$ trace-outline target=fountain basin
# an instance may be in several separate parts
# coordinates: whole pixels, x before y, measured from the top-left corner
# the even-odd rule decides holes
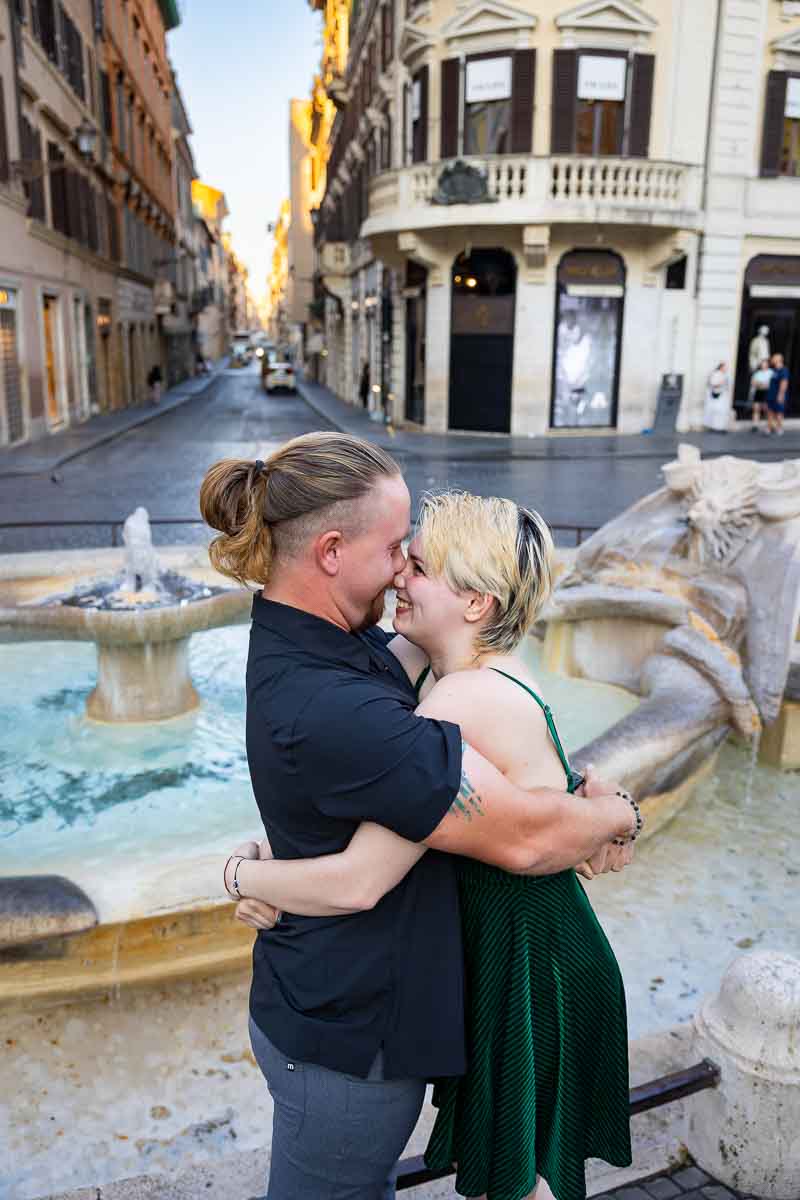
[[[139,606],[116,610],[48,603],[52,598],[72,594],[87,583],[85,551],[8,556],[0,564],[0,642],[47,641],[91,641],[97,645],[97,683],[87,701],[87,716],[101,722],[144,722],[170,719],[194,710],[200,703],[189,672],[189,638],[200,631],[250,620],[251,595],[243,588],[221,587],[222,579],[211,569],[204,549],[170,549],[158,555],[164,569],[215,590],[215,595],[155,607]],[[125,565],[124,550],[94,552],[92,578],[103,579],[120,575]]]
[[[79,888],[97,914],[97,925],[80,933],[50,929],[59,935],[0,950],[0,1004],[46,1002],[102,993],[116,988],[246,968],[251,954],[252,931],[233,920],[233,907],[222,894],[220,865],[235,842],[256,835],[260,823],[251,791],[244,749],[244,678],[248,633],[242,626],[201,633],[192,642],[193,672],[206,702],[198,714],[140,730],[86,722],[82,707],[95,670],[90,646],[65,643],[54,661],[45,645],[0,646],[0,670],[19,676],[25,663],[27,697],[16,696],[26,720],[27,741],[3,770],[3,723],[0,718],[0,834],[4,836],[0,886],[3,892],[3,874],[36,877],[59,873]],[[640,700],[621,688],[555,676],[541,670],[540,646],[530,639],[531,665],[556,713],[567,748],[573,752],[634,711]],[[688,796],[698,772],[661,798],[663,819]],[[18,783],[17,802],[10,789],[26,770],[41,799],[32,802]],[[70,689],[57,706],[48,702],[69,685]],[[1,800],[8,794],[12,803],[4,818]],[[10,811],[17,812],[18,824],[12,826]],[[6,733],[9,754],[14,733]]]

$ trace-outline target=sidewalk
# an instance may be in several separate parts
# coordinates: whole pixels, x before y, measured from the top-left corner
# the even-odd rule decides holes
[[[211,1164],[199,1165],[181,1177],[141,1176],[98,1187],[85,1188],[48,1197],[42,1200],[195,1200],[204,1195],[225,1196],[230,1200],[267,1200],[260,1192],[268,1165],[264,1151],[246,1155],[226,1157],[217,1170]],[[742,1195],[715,1181],[694,1165],[689,1164],[637,1181],[598,1195],[589,1187],[589,1194],[595,1200],[757,1200],[756,1197]],[[460,1200],[452,1187],[452,1178],[398,1192],[399,1197],[407,1195],[410,1200]]]
[[[298,375],[298,392],[312,409],[341,431],[368,439],[398,456],[475,460],[568,461],[595,459],[651,459],[665,461],[675,457],[678,444],[685,442],[698,446],[704,455],[716,456],[725,454],[769,460],[800,456],[800,428],[787,428],[784,437],[768,437],[747,431],[723,434],[713,432],[623,435],[615,434],[580,434],[525,437],[497,434],[432,433],[400,429],[390,433],[381,422],[373,421],[363,408],[346,404],[327,388]]]
[[[227,356],[217,363],[210,374],[187,379],[163,394],[158,405],[140,405],[96,415],[81,423],[22,445],[0,449],[0,479],[50,473],[71,460],[119,437],[132,429],[150,422],[174,410],[190,400],[202,394],[212,386],[228,362]]]

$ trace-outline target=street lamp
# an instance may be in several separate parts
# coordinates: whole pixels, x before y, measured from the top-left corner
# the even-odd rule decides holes
[[[74,136],[74,140],[81,157],[87,162],[93,160],[97,134],[97,130],[87,118],[83,117],[80,124],[75,131]]]

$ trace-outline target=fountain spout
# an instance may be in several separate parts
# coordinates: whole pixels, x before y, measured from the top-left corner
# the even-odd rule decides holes
[[[152,537],[148,511],[140,505],[124,522],[123,531],[123,541],[125,548],[125,562],[122,589],[127,592],[138,593],[145,591],[159,591],[159,579],[160,571],[157,558],[152,543]]]

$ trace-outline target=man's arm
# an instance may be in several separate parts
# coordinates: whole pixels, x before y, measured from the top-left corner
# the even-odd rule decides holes
[[[499,770],[468,743],[471,736],[481,742],[481,705],[475,701],[481,694],[479,683],[474,687],[463,677],[455,682],[445,677],[416,709],[419,715],[458,723],[464,737],[460,786],[447,813],[424,842],[428,847],[481,860],[513,872],[548,875],[587,861],[614,838],[632,833],[636,821],[630,804],[615,793],[590,799],[549,788],[523,790],[510,783]]]
[[[461,785],[449,811],[424,843],[430,848],[477,859],[513,872],[536,874],[552,874],[574,866],[590,858],[615,837],[624,837],[633,831],[635,823],[633,810],[627,801],[615,794],[591,799],[547,788],[525,791],[513,785],[490,763],[465,743],[463,749]]]

